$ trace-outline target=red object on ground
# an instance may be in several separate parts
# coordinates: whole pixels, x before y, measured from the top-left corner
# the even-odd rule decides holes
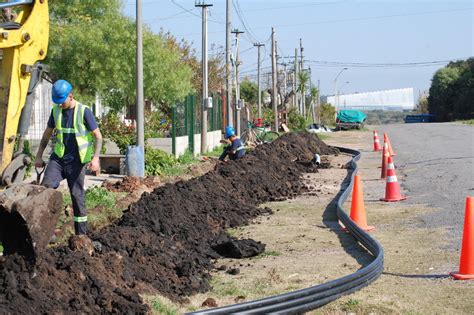
[[[368,226],[367,221],[365,208],[363,194],[362,183],[360,175],[355,175],[354,180],[354,184],[352,194],[352,199],[350,217],[360,228],[366,231],[370,231],[376,229],[372,226]]]
[[[405,198],[407,197],[401,195],[400,191],[400,187],[398,183],[394,165],[393,162],[393,158],[390,156],[388,159],[387,167],[386,188],[385,198],[381,198],[382,201],[391,202],[399,201],[407,199]]]
[[[387,177],[387,168],[388,158],[390,155],[388,150],[388,146],[387,142],[384,142],[383,152],[382,157],[381,174],[381,178],[383,179]]]
[[[388,143],[388,147],[390,156],[396,156],[396,153],[394,152],[389,139],[388,135],[385,132],[384,135],[384,142]]]
[[[381,147],[380,142],[378,137],[377,130],[375,130],[373,131],[374,135],[374,151],[382,151],[382,145]]]
[[[460,265],[459,272],[450,273],[451,276],[458,280],[474,280],[474,197],[466,197],[466,202],[464,228],[460,260]]]

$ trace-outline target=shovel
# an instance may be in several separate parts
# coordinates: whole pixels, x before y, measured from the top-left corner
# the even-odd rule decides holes
[[[45,170],[47,165],[45,161],[42,161],[42,166],[40,167],[36,167],[35,165],[35,170],[37,175],[35,184],[40,185],[41,183],[41,177]]]

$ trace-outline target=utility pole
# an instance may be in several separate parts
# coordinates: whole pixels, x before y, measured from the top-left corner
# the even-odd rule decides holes
[[[301,101],[302,115],[305,116],[306,116],[306,108],[305,103],[306,99],[305,94],[305,86],[302,86],[301,97]],[[303,73],[304,69],[303,58],[303,53],[304,49],[302,45],[302,40],[300,37],[300,69]]]
[[[282,63],[283,67],[284,67],[283,72],[283,94],[285,97],[286,99],[287,89],[287,65],[286,63]]]
[[[207,128],[208,124],[207,119],[207,111],[209,106],[210,101],[208,97],[208,59],[207,52],[208,48],[207,37],[208,28],[207,30],[208,8],[213,4],[206,4],[204,2],[195,4],[195,7],[202,7],[202,100],[201,131],[201,149],[200,151],[203,155],[207,150]]]
[[[258,80],[257,78],[258,86],[258,118],[262,118],[262,114],[261,95],[261,81],[260,74],[261,64],[260,51],[260,47],[265,46],[264,44],[258,43],[254,43],[254,46],[257,47],[258,55],[258,61],[257,74]]]
[[[231,68],[231,16],[232,0],[227,0],[226,3],[226,92],[227,114],[227,125],[233,126],[233,118],[232,101],[232,97]]]
[[[240,136],[241,126],[241,110],[239,102],[240,100],[240,95],[239,68],[241,61],[240,63],[239,54],[239,35],[245,32],[241,31],[237,30],[239,29],[234,29],[231,33],[235,34],[236,38],[236,61],[235,65],[236,73],[236,104],[236,132],[237,136]]]
[[[337,81],[338,77],[342,74],[342,72],[348,69],[347,67],[344,67],[337,75],[334,80],[335,97],[334,101],[335,105],[335,120],[337,119],[338,103],[338,96]]]
[[[278,133],[278,125],[279,127],[278,118],[277,96],[277,78],[276,53],[275,32],[274,28],[272,26],[272,37],[271,35],[272,43],[272,55],[271,53],[272,61],[272,101],[275,118],[274,130]]]
[[[298,83],[297,85],[298,79],[298,50],[299,49],[295,48],[294,71],[294,77],[295,75],[294,82],[294,90],[295,94],[294,98],[295,102],[295,106],[298,106],[298,111],[301,115],[301,107],[299,103],[298,90],[297,92],[298,87]]]
[[[320,103],[320,80],[318,77],[318,93],[317,104],[317,108],[316,112],[317,114],[319,109],[319,112],[321,112]],[[317,117],[317,122],[320,123],[321,123],[320,115],[317,115],[318,119]]]
[[[142,0],[137,0],[136,5],[136,33],[137,37],[136,60],[136,106],[137,110],[136,114],[137,132],[137,143],[144,157],[145,142],[144,137],[144,106],[143,83],[143,53],[142,30]],[[144,176],[144,158],[143,159],[143,163],[140,167],[139,174],[136,174],[137,176],[142,177]]]
[[[310,102],[311,112],[313,119],[313,123],[316,122],[316,117],[315,104],[315,100],[313,100],[312,95],[312,76],[311,67],[308,68],[309,76],[309,88]],[[318,92],[319,94],[319,91]]]

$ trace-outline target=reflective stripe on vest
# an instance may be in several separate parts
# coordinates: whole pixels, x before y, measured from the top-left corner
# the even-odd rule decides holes
[[[82,223],[83,222],[87,222],[87,216],[78,217],[74,216],[74,222]]]
[[[74,114],[73,118],[74,122],[74,128],[62,128],[62,109],[56,103],[53,107],[53,115],[57,132],[57,137],[54,149],[55,154],[61,159],[64,155],[65,151],[64,138],[63,134],[75,134],[76,142],[77,142],[80,159],[83,164],[87,163],[92,160],[93,150],[93,138],[91,132],[87,130],[87,127],[85,126],[84,117],[86,106],[76,101],[76,105],[74,109]]]
[[[245,146],[241,146],[236,149],[235,150],[236,152],[241,150],[246,149]]]

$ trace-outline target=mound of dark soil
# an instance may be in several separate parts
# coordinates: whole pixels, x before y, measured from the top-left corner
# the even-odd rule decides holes
[[[197,292],[203,292],[209,289],[209,272],[213,267],[213,259],[223,256],[230,257],[247,257],[263,251],[264,245],[252,240],[236,241],[224,232],[226,228],[247,224],[253,218],[271,210],[257,207],[263,202],[296,196],[307,190],[300,180],[302,172],[315,172],[317,167],[309,162],[316,152],[321,155],[337,154],[337,150],[328,147],[314,135],[303,133],[286,135],[273,143],[260,146],[241,160],[218,164],[214,170],[198,178],[166,185],[144,194],[139,201],[131,205],[120,220],[90,237],[101,244],[91,256],[85,251],[73,251],[68,246],[48,250],[41,261],[33,269],[19,256],[0,257],[0,312],[48,313],[73,312],[97,313],[102,312],[141,313],[147,310],[137,293],[157,290],[162,294],[176,300]]]

